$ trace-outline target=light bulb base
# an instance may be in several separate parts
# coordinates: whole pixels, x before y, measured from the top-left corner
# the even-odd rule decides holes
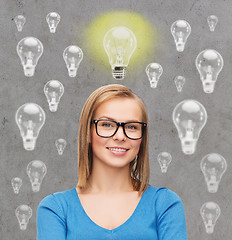
[[[115,79],[118,80],[123,80],[126,74],[126,67],[124,66],[115,66],[112,70],[112,74]]]
[[[163,173],[167,173],[167,167],[161,167],[161,172]]]
[[[216,181],[215,183],[207,182],[207,186],[208,192],[212,193],[216,193],[218,190],[218,184]]]
[[[68,68],[68,71],[69,77],[76,77],[77,72],[77,68]]]
[[[158,83],[157,81],[150,81],[150,87],[152,88],[156,88]]]
[[[38,183],[32,183],[32,191],[35,192],[39,192],[40,190],[40,184]]]
[[[34,74],[35,70],[35,66],[31,65],[29,66],[24,65],[24,75],[28,77],[32,77]]]
[[[49,103],[49,110],[52,112],[56,112],[58,108],[58,104],[53,104]]]
[[[212,225],[207,225],[206,227],[206,231],[208,234],[212,234],[214,230],[214,226]]]
[[[183,43],[177,43],[176,46],[176,50],[179,52],[183,52],[184,50],[185,44]]]
[[[195,152],[196,148],[196,146],[197,140],[193,139],[187,139],[189,140],[183,139],[181,139],[182,150],[184,154],[189,155],[193,154]]]
[[[22,224],[21,222],[20,226],[20,230],[24,230],[23,231],[27,229],[27,224]]]
[[[215,82],[211,81],[212,82],[203,82],[203,89],[205,93],[213,93],[214,92]]]
[[[23,145],[25,150],[31,151],[34,150],[36,142],[36,139],[33,139],[29,138],[31,139],[27,138],[28,139],[24,138],[23,141]]]

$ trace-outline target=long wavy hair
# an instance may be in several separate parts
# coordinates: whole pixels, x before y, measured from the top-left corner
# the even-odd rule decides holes
[[[148,116],[146,108],[141,98],[139,97],[127,87],[123,85],[117,84],[109,84],[101,87],[97,89],[89,96],[84,105],[80,117],[79,125],[78,148],[78,181],[77,186],[81,189],[86,187],[88,179],[91,174],[92,170],[92,164],[93,158],[92,158],[91,135],[91,122],[95,113],[96,109],[104,102],[116,98],[127,98],[134,99],[139,105],[141,109],[142,113],[142,121],[147,123],[147,127],[145,129],[143,137],[141,141],[139,152],[136,159],[130,162],[129,170],[131,174],[132,185],[134,190],[139,192],[139,196],[147,189],[149,182],[149,176],[150,172],[149,167],[148,136]]]

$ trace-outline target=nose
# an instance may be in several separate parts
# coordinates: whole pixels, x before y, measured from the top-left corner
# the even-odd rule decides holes
[[[120,125],[117,131],[113,137],[114,140],[118,140],[122,141],[126,139],[126,137],[124,133],[122,125],[121,127]]]

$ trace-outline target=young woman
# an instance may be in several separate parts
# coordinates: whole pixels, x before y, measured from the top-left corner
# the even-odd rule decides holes
[[[178,195],[166,188],[159,188],[149,185],[148,133],[148,116],[143,101],[128,88],[118,83],[101,87],[94,91],[87,100],[82,110],[79,125],[78,150],[78,182],[76,187],[69,190],[52,194],[44,198],[39,204],[37,214],[37,240],[108,240],[187,240],[185,217],[183,205]]]

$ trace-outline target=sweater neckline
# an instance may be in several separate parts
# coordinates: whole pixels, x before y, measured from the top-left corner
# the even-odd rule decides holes
[[[118,231],[126,225],[130,223],[136,216],[136,215],[144,201],[146,193],[150,187],[150,185],[148,185],[148,188],[143,193],[134,211],[130,217],[124,222],[117,227],[112,229],[108,229],[103,227],[99,225],[90,218],[86,212],[83,206],[82,205],[77,192],[75,187],[72,189],[75,191],[75,195],[77,199],[78,204],[85,216],[91,224],[95,225],[96,227],[109,233],[112,233]]]

